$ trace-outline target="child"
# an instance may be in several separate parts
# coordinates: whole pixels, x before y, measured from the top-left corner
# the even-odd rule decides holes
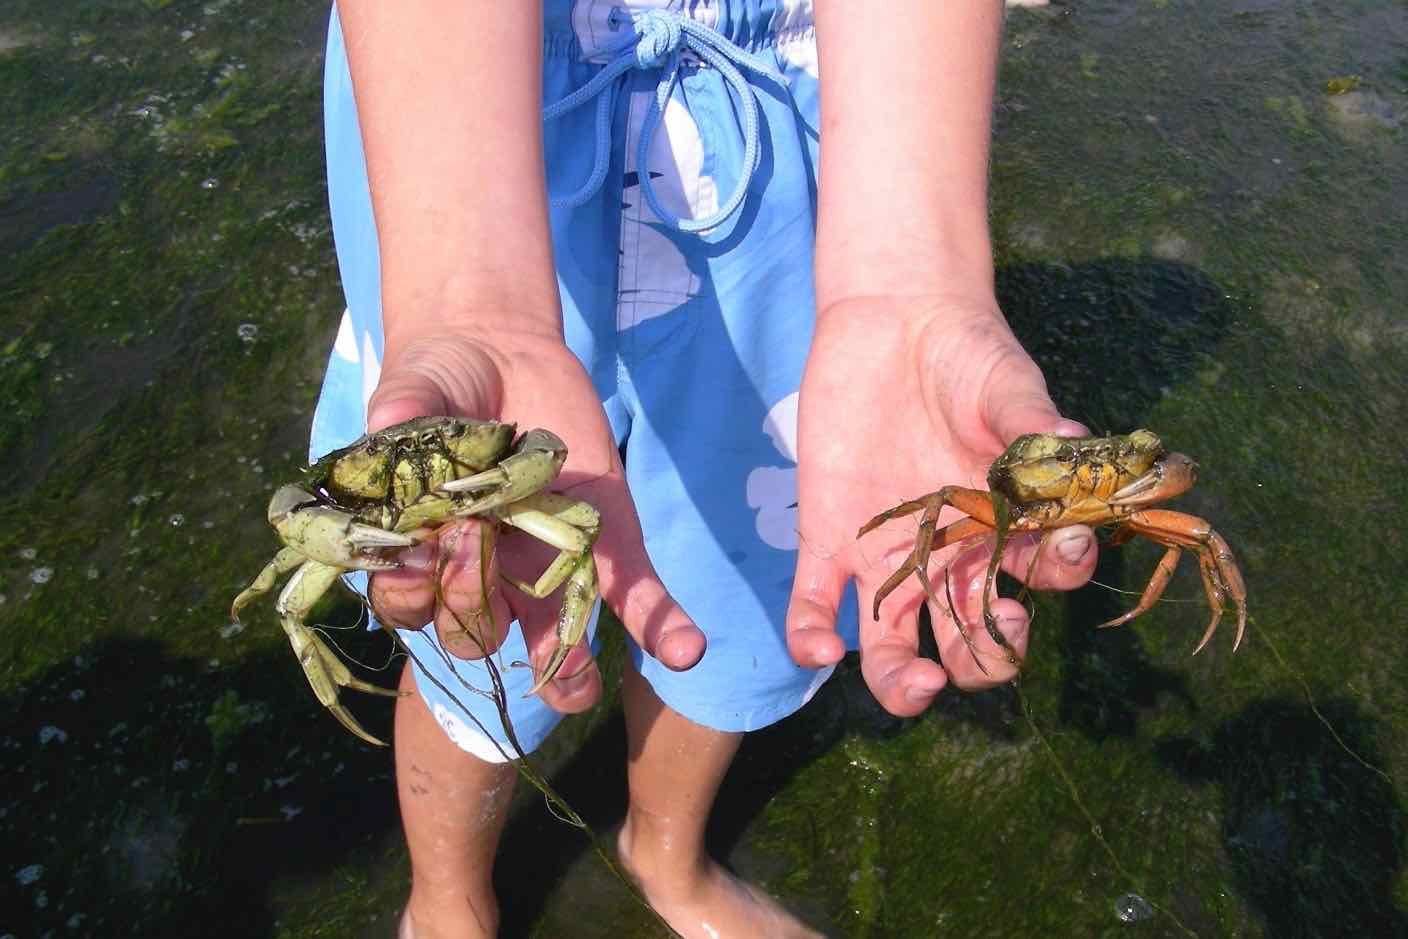
[[[814,935],[772,900],[729,874],[703,852],[706,817],[742,734],[795,712],[858,643],[866,682],[895,715],[919,714],[948,681],[979,688],[1012,676],[980,625],[982,553],[936,555],[935,582],[947,563],[958,611],[988,669],[982,673],[946,612],[934,611],[943,666],[916,655],[919,589],[911,579],[884,602],[878,623],[856,615],[911,547],[915,526],[893,523],[857,542],[855,531],[873,514],[945,483],[980,484],[987,464],[1021,432],[1084,433],[1055,412],[1038,369],[1014,340],[996,304],[986,213],[987,150],[1001,7],[995,0],[899,0],[879,6],[830,0],[616,1],[342,0],[331,21],[325,113],[334,234],[348,303],[313,426],[314,455],[413,415],[454,414],[548,428],[565,438],[571,455],[556,487],[600,508],[604,525],[596,550],[603,596],[634,640],[622,694],[630,743],[630,809],[617,841],[622,860],[657,910],[685,937]],[[452,698],[479,706],[460,682],[487,687],[475,649],[456,624],[479,605],[477,527],[466,523],[407,553],[403,569],[374,577],[369,595],[379,620],[397,626],[432,675],[406,668],[395,724],[397,779],[414,876],[403,936],[493,936],[499,915],[489,876],[515,773]],[[601,678],[583,646],[538,697],[523,701],[530,670],[505,669],[513,722],[525,750],[537,746],[560,717],[597,701]],[[543,662],[552,650],[552,603],[497,590],[498,623],[517,618],[501,660]],[[1071,588],[1093,570],[1092,533],[1064,528],[1043,547],[1033,586]],[[992,606],[1009,641],[1025,649],[1026,613],[1004,599]],[[498,556],[522,576],[542,552],[506,536]],[[1025,575],[1037,548],[1027,541],[1009,553],[1007,569]]]

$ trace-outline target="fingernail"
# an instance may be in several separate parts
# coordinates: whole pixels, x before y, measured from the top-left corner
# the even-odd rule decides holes
[[[707,637],[694,626],[673,627],[657,640],[655,649],[650,654],[672,671],[684,671],[694,666],[702,656],[707,648]]]
[[[1057,544],[1057,553],[1066,564],[1075,564],[1081,561],[1091,549],[1094,540],[1088,534],[1081,534],[1066,537]]]
[[[421,543],[405,550],[395,558],[406,568],[418,571],[428,571],[433,569],[435,559],[433,547],[428,543]]]
[[[584,665],[569,676],[559,676],[554,679],[559,691],[565,695],[570,696],[577,694],[589,683],[591,672],[588,666]]]

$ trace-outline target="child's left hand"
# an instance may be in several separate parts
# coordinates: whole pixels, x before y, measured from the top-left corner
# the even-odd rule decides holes
[[[951,484],[985,488],[986,467],[1019,435],[1033,431],[1082,436],[1086,428],[1062,418],[1049,398],[1040,370],[1016,341],[993,300],[879,297],[848,300],[821,311],[802,386],[798,431],[800,555],[787,617],[788,648],[799,665],[819,667],[836,663],[846,651],[834,627],[845,584],[854,577],[859,587],[862,672],[877,700],[891,713],[904,716],[919,714],[950,679],[970,690],[1009,680],[1016,671],[986,633],[981,618],[982,580],[991,551],[952,549],[936,552],[928,573],[934,585],[950,582],[958,617],[974,645],[972,652],[945,609],[930,608],[943,667],[917,654],[919,604],[925,599],[915,577],[907,580],[882,603],[878,623],[871,616],[874,593],[911,550],[916,527],[892,522],[857,541],[856,532],[868,519],[898,503]],[[1003,569],[1039,589],[1072,589],[1088,581],[1097,556],[1092,530],[1079,526],[1057,530],[1045,543],[1033,568],[1034,538],[1014,538],[1004,556]],[[1000,628],[1020,657],[1026,651],[1028,616],[1021,603],[998,598],[990,604]]]

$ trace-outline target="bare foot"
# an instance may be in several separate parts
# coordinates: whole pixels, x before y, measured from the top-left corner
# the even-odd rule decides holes
[[[618,858],[625,869],[637,882],[652,907],[685,939],[754,939],[759,936],[774,939],[822,939],[823,934],[809,928],[763,891],[733,876],[711,859],[705,857],[686,877],[667,873],[644,857],[634,857],[628,848],[629,836],[627,828],[623,826],[617,837]]]

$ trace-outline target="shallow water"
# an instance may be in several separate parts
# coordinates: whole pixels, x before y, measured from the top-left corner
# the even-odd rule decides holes
[[[840,936],[1239,936],[1408,935],[1403,804],[1408,771],[1403,510],[1408,350],[1408,7],[1369,0],[1075,0],[1012,13],[1006,35],[993,170],[993,213],[1002,303],[1068,413],[1101,431],[1151,426],[1202,464],[1202,482],[1182,505],[1212,520],[1239,552],[1254,620],[1235,658],[1226,634],[1189,659],[1206,617],[1197,576],[1186,561],[1163,604],[1128,629],[1093,631],[1128,600],[1102,587],[1037,600],[1033,656],[1019,688],[943,698],[924,719],[900,722],[876,710],[853,668],[845,668],[797,718],[750,738],[726,786],[712,839],[721,856],[818,924]],[[256,613],[242,632],[226,629],[226,603],[273,548],[260,511],[268,490],[299,465],[313,397],[341,303],[327,226],[318,117],[323,9],[289,0],[10,2],[0,20],[0,302],[0,434],[7,499],[0,503],[0,845],[0,936],[119,934],[138,921],[153,935],[388,936],[407,883],[388,757],[345,736],[310,700],[271,617]],[[508,935],[653,935],[652,926],[573,833],[524,795],[499,866]],[[546,757],[567,797],[602,830],[620,820],[623,786],[620,714],[605,709],[569,723]],[[1138,591],[1159,553],[1138,543],[1103,556],[1098,581]],[[348,631],[337,636],[368,663],[386,662],[384,642]],[[353,703],[374,732],[389,722],[377,702]],[[349,624],[357,610],[339,602],[318,618]]]

